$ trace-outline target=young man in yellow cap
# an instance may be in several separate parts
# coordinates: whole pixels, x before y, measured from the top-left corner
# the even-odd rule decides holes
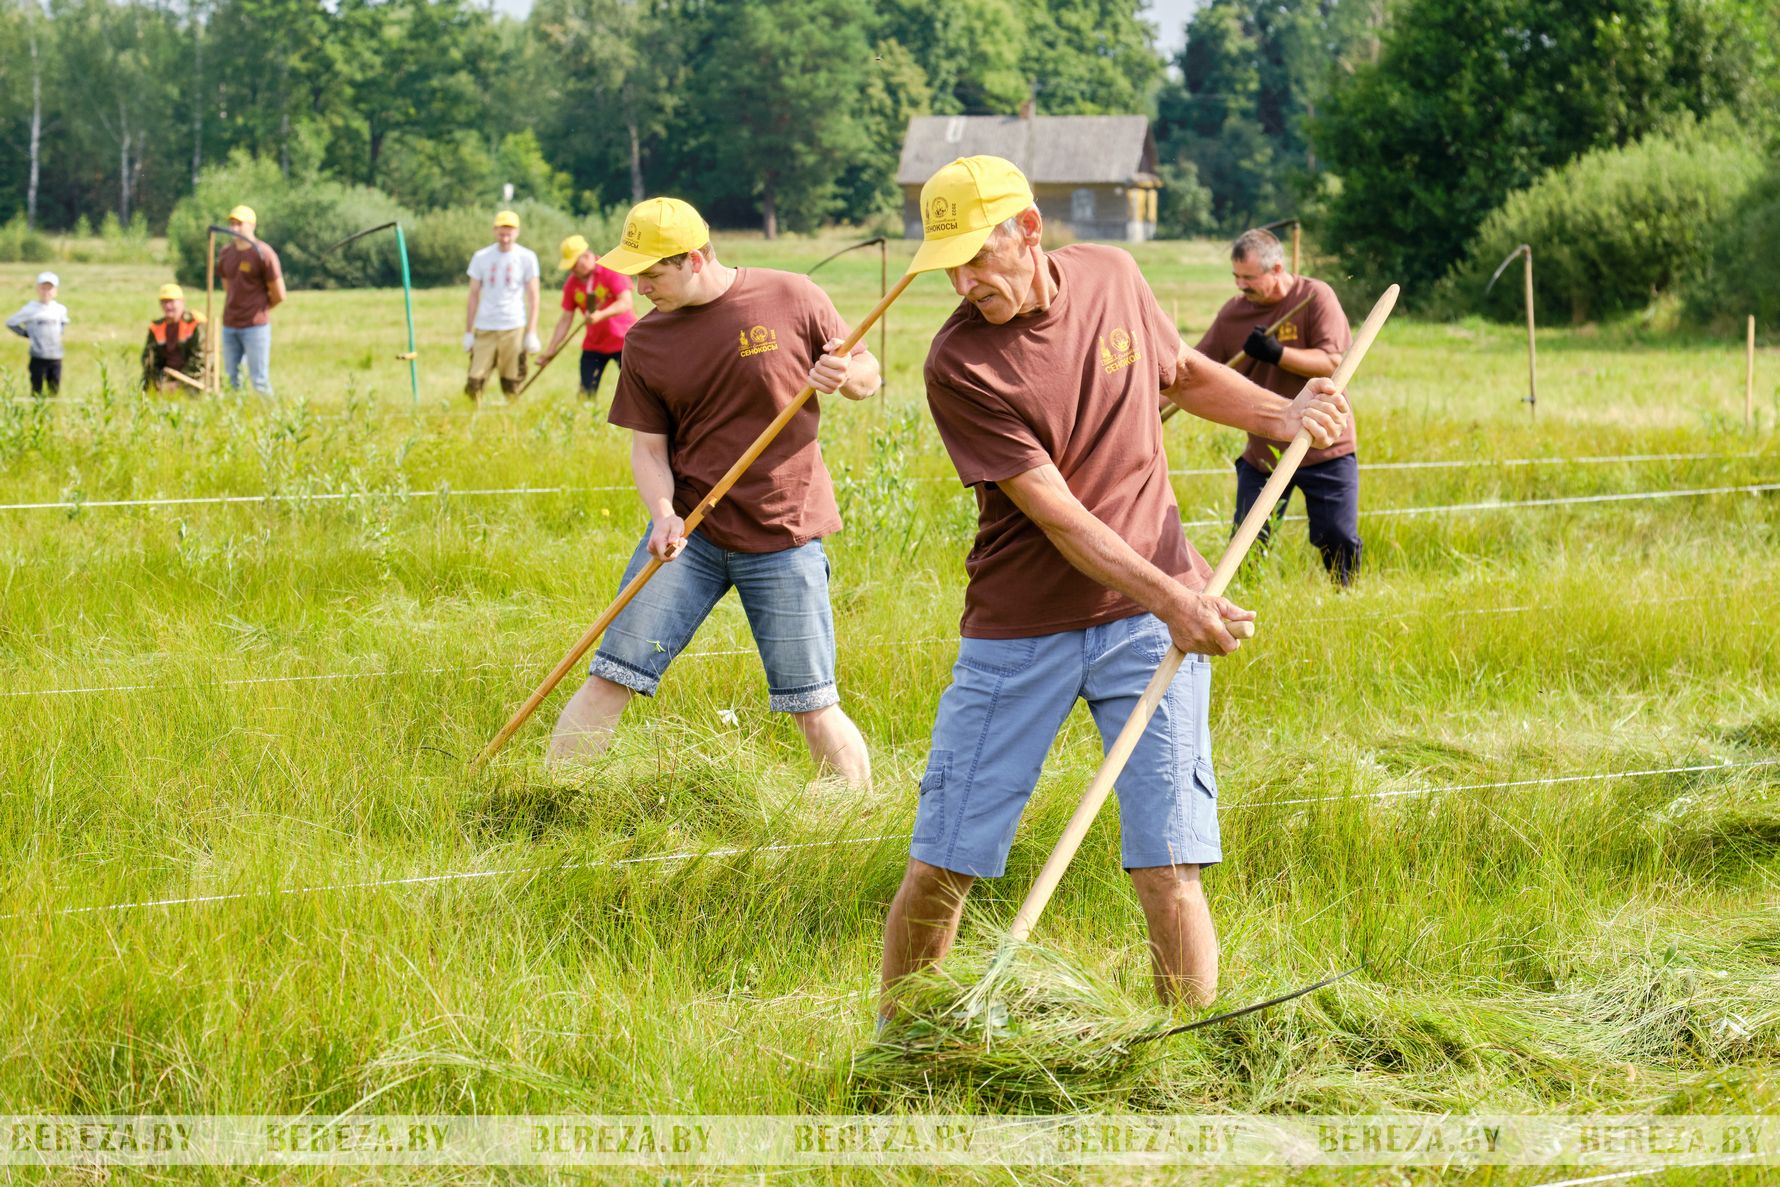
[[[498,370],[501,388],[509,398],[516,395],[524,380],[527,354],[540,350],[537,329],[539,314],[540,268],[535,252],[518,244],[519,219],[512,210],[501,210],[494,217],[494,243],[475,252],[466,271],[470,279],[463,347],[470,357],[465,393],[473,400],[479,399],[489,372]]]
[[[239,388],[239,367],[245,358],[253,389],[263,395],[272,395],[269,371],[271,340],[270,311],[285,300],[286,294],[280,260],[272,247],[257,238],[257,216],[252,208],[239,204],[229,213],[228,226],[239,238],[231,237],[217,256],[217,274],[225,289],[222,332],[223,372],[232,388]]]
[[[610,422],[632,430],[631,467],[651,522],[622,577],[627,584],[654,556],[667,562],[612,623],[600,643],[586,682],[565,707],[550,743],[552,762],[590,756],[606,748],[624,708],[635,693],[654,694],[665,671],[721,597],[736,588],[763,660],[771,710],[792,714],[816,762],[860,789],[870,786],[870,763],[865,741],[839,706],[827,562],[821,539],[841,526],[832,485],[818,446],[819,402],[807,402],[690,536],[683,521],[771,421],[808,385],[821,393],[866,400],[880,389],[879,364],[863,346],[838,355],[848,329],[823,291],[803,275],[720,264],[704,220],[684,201],[658,197],[635,206],[626,217],[620,246],[601,257],[605,267],[636,278],[638,290],[654,308],[629,331]]]
[[[580,362],[579,391],[584,398],[595,400],[607,363],[620,363],[625,335],[636,320],[630,278],[601,265],[584,236],[577,234],[564,239],[560,247],[560,269],[568,272],[561,299],[562,314],[545,349],[537,361],[540,367],[547,365],[561,349],[577,313],[587,314]]]
[[[198,393],[202,391],[205,363],[203,315],[185,309],[183,291],[177,283],[161,285],[158,296],[163,317],[150,323],[141,358],[143,370],[142,385],[144,390],[156,390],[165,394],[183,391]],[[196,384],[189,384],[169,373],[176,372]]]
[[[961,481],[976,491],[979,519],[952,682],[940,700],[914,824],[910,862],[886,923],[883,1012],[893,1011],[895,982],[948,951],[972,880],[1002,875],[1017,824],[1056,733],[1078,699],[1085,700],[1109,746],[1171,643],[1190,655],[1118,779],[1123,865],[1133,880],[1147,920],[1157,993],[1165,1001],[1209,1002],[1216,991],[1217,944],[1198,873],[1221,859],[1207,712],[1211,656],[1238,646],[1226,624],[1255,617],[1225,599],[1202,594],[1211,569],[1185,539],[1163,452],[1158,391],[1206,419],[1286,439],[1308,426],[1320,444],[1340,434],[1347,405],[1326,380],[1315,380],[1293,401],[1274,395],[1185,347],[1129,254],[1110,246],[1082,244],[1047,252],[1041,246],[1043,219],[1024,175],[1000,157],[972,157],[942,167],[922,189],[923,242],[909,271],[944,270],[962,302],[932,340],[924,372],[930,409]]]

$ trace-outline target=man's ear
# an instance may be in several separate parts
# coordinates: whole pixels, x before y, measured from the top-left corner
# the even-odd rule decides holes
[[[1030,208],[1020,214],[1019,219],[1023,234],[1023,245],[1029,247],[1040,245],[1042,238],[1042,217],[1036,208]]]

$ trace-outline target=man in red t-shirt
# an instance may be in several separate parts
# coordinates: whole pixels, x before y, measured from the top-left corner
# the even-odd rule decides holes
[[[1218,362],[1227,362],[1240,352],[1248,356],[1238,369],[1258,385],[1280,395],[1292,396],[1307,378],[1332,376],[1352,342],[1348,322],[1334,291],[1321,280],[1293,275],[1285,269],[1281,244],[1269,231],[1249,230],[1231,245],[1232,275],[1241,293],[1224,304],[1194,349]],[[1276,507],[1281,516],[1294,488],[1304,492],[1310,543],[1320,551],[1327,571],[1340,586],[1349,584],[1359,565],[1361,542],[1358,532],[1358,472],[1355,428],[1350,418],[1346,431],[1329,447],[1309,450]],[[1244,453],[1236,460],[1237,490],[1234,524],[1239,526],[1263,488],[1287,442],[1250,433]],[[1268,542],[1272,518],[1264,524],[1257,545]],[[1278,321],[1272,335],[1265,330]]]
[[[818,765],[862,789],[870,786],[870,762],[863,736],[840,707],[824,538],[841,526],[834,490],[818,444],[821,404],[807,400],[696,529],[686,533],[685,520],[768,425],[809,385],[820,393],[866,400],[881,386],[879,366],[862,344],[840,356],[847,328],[825,293],[803,275],[765,269],[728,267],[719,263],[704,220],[683,200],[659,197],[639,204],[627,215],[620,246],[602,257],[611,270],[636,277],[637,291],[655,307],[630,330],[609,421],[632,432],[631,465],[639,496],[651,519],[621,579],[627,585],[653,557],[665,563],[609,626],[590,665],[588,678],[563,709],[550,742],[550,761],[581,760],[605,750],[633,694],[654,695],[668,667],[721,598],[735,588],[762,658],[771,710],[792,715]]]
[[[586,312],[587,322],[580,363],[580,394],[587,399],[595,399],[607,363],[620,363],[625,335],[637,319],[634,312],[630,278],[601,265],[585,237],[577,234],[566,238],[561,245],[561,269],[570,272],[564,283],[561,305],[563,312],[546,348],[537,361],[539,368],[548,364],[561,349],[577,313]]]
[[[1238,645],[1227,624],[1254,619],[1253,613],[1202,592],[1211,569],[1184,538],[1163,452],[1158,391],[1200,417],[1280,438],[1305,428],[1323,445],[1341,433],[1346,403],[1327,380],[1314,381],[1292,401],[1272,394],[1185,347],[1130,256],[1114,247],[1082,244],[1045,252],[1042,219],[1025,176],[1000,157],[972,157],[942,167],[921,192],[924,238],[910,271],[944,269],[962,302],[933,339],[924,372],[930,410],[961,481],[975,490],[979,513],[953,681],[940,700],[916,812],[909,864],[886,923],[882,1013],[893,1012],[896,982],[940,958],[951,945],[973,879],[1002,875],[1017,824],[1055,735],[1077,701],[1085,699],[1109,747],[1172,642],[1189,656],[1115,783],[1120,802],[1121,862],[1132,878],[1148,924],[1156,990],[1163,1000],[1210,1001],[1217,981],[1217,941],[1200,882],[1200,867],[1222,860],[1208,722],[1210,655],[1228,654]]]

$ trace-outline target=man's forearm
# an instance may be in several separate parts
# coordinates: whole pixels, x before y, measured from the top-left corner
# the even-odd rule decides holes
[[[1176,382],[1162,393],[1185,410],[1204,419],[1247,431],[1271,439],[1285,439],[1291,435],[1286,428],[1291,401],[1262,388],[1227,366],[1214,362],[1196,351],[1185,351],[1178,367]]]
[[[1339,364],[1341,356],[1323,349],[1284,347],[1278,367],[1303,378],[1332,377]]]
[[[674,480],[665,447],[653,447],[648,442],[633,440],[631,459],[634,480],[646,510],[654,521],[676,514],[673,502]]]
[[[1178,582],[1135,551],[1119,534],[1096,517],[1079,502],[1054,467],[1047,466],[999,483],[1002,489],[1028,519],[1036,524],[1070,564],[1100,584],[1128,596],[1158,617],[1169,618],[1187,592]]]
[[[1071,565],[1102,585],[1124,594],[1148,611],[1161,617],[1169,617],[1185,591],[1179,583],[1139,555],[1124,539],[1093,515],[1084,509],[1064,522],[1041,525],[1047,537]]]
[[[569,311],[564,311],[554,329],[550,340],[546,347],[544,354],[554,354],[567,338],[573,313]]]

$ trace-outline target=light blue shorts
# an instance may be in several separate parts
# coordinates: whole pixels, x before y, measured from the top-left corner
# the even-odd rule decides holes
[[[828,591],[829,566],[820,539],[772,554],[735,552],[717,547],[695,529],[678,557],[664,565],[608,627],[588,672],[646,695],[654,695],[666,670],[729,588],[736,588],[765,668],[771,710],[783,712],[811,712],[838,703],[835,675],[835,640]],[[624,572],[622,584],[627,584],[649,561],[646,532]]]
[[[1007,640],[962,639],[952,682],[940,699],[928,763],[921,785],[911,850],[913,858],[949,871],[980,877],[1002,876],[1017,825],[1054,738],[1078,697],[1087,701],[1106,748],[1115,740],[1169,646],[1170,638],[1162,622],[1148,613],[1082,630]],[[1127,869],[1220,862],[1221,852],[1208,718],[1211,665],[1205,657],[1189,654],[1115,784],[1120,809],[1122,866]]]

